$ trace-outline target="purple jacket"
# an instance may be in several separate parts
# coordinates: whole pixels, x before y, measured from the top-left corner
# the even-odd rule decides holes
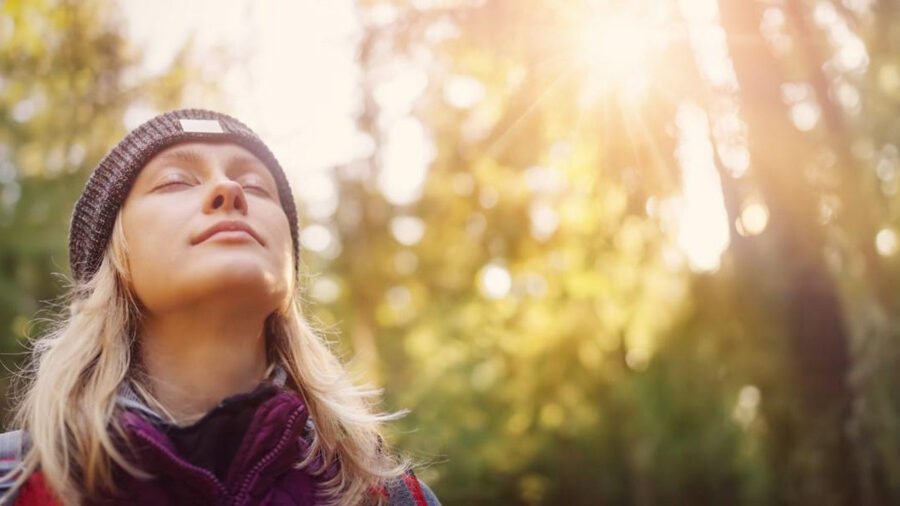
[[[119,482],[130,504],[147,506],[164,504],[181,505],[315,505],[315,491],[317,480],[305,470],[292,469],[292,464],[301,460],[305,454],[306,444],[302,436],[308,414],[306,407],[297,395],[282,391],[266,401],[255,412],[239,449],[224,480],[218,478],[209,470],[191,463],[184,459],[167,436],[158,427],[139,412],[128,410],[123,415],[122,423],[137,443],[135,451],[142,468],[156,476],[154,480],[142,481],[122,472]],[[122,497],[98,504],[122,504]]]
[[[140,480],[121,470],[116,470],[116,481],[123,494],[88,502],[89,506],[120,504],[143,505],[239,506],[250,505],[286,506],[317,504],[315,491],[320,482],[337,474],[336,464],[320,473],[323,459],[317,458],[305,470],[293,467],[307,454],[314,426],[302,398],[294,391],[284,387],[286,373],[277,367],[274,376],[259,385],[253,392],[229,397],[189,427],[178,427],[166,423],[163,418],[143,403],[126,384],[119,392],[118,403],[122,410],[121,421],[129,436],[128,452],[154,479]],[[410,474],[385,484],[384,494],[391,506],[439,506],[438,500],[426,486]]]

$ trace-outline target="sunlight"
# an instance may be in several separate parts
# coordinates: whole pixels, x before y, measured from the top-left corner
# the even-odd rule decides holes
[[[313,224],[304,228],[301,233],[300,238],[301,242],[305,249],[317,252],[325,251],[331,244],[332,240],[332,235],[328,228],[320,224]]]
[[[897,233],[893,229],[885,228],[879,231],[876,236],[876,248],[879,254],[883,256],[891,256],[897,253],[900,242]]]
[[[692,269],[699,271],[714,271],[719,268],[721,255],[729,244],[729,228],[718,174],[714,162],[707,117],[705,111],[693,103],[685,103],[680,106],[676,115],[679,139],[676,155],[682,170],[683,192],[677,242],[685,253]],[[761,218],[751,213],[753,227],[764,228]]]
[[[321,276],[312,281],[310,292],[313,298],[323,303],[331,303],[337,300],[341,292],[340,286],[333,277],[327,276]]]
[[[673,12],[654,3],[636,2],[615,10],[603,2],[596,2],[591,14],[576,22],[576,60],[585,76],[585,84],[579,99],[582,106],[611,101],[621,108],[628,134],[643,135],[646,129],[640,108],[636,106],[651,93],[656,93],[656,71],[665,48],[676,34]],[[671,201],[677,210],[676,239],[692,270],[710,272],[719,269],[721,256],[729,243],[729,231],[712,141],[719,143],[727,171],[735,175],[745,172],[749,163],[741,122],[722,114],[708,117],[705,109],[687,102],[678,107],[675,124],[679,144],[675,154],[681,172],[682,194]],[[734,89],[734,74],[727,55],[723,31],[718,27],[715,0],[682,0],[676,4],[689,27],[690,44],[697,55],[701,73],[719,88],[725,90]],[[764,209],[752,208],[747,215],[748,234],[760,233],[765,227]],[[647,150],[659,149],[654,140],[647,139]],[[543,215],[532,212],[533,227]]]
[[[160,0],[153,2],[121,2],[126,31],[131,41],[144,52],[141,68],[149,76],[158,75],[166,70],[190,36],[199,54],[216,54],[216,49],[224,49],[236,59],[215,78],[227,100],[225,104],[217,103],[211,94],[190,95],[185,100],[195,106],[226,110],[251,126],[266,141],[281,163],[293,187],[299,189],[298,196],[317,218],[329,217],[338,204],[338,195],[328,178],[334,166],[367,157],[366,146],[360,143],[359,131],[355,124],[360,73],[355,57],[361,27],[357,8],[353,0],[338,0],[325,3],[283,0],[265,2],[198,0],[185,9],[176,0]],[[130,129],[161,111],[147,105],[138,104],[125,113],[126,124]],[[311,178],[316,187],[307,189]],[[164,36],[158,29],[165,25]],[[408,87],[418,84],[403,82]]]
[[[423,238],[425,231],[425,223],[421,218],[414,216],[402,215],[393,217],[390,222],[390,230],[395,239],[400,243],[407,246],[411,246],[416,244]]]
[[[510,291],[512,284],[512,279],[508,269],[501,262],[493,261],[483,267],[479,275],[479,288],[483,296],[490,299],[499,299],[505,297]]]
[[[377,176],[377,186],[388,201],[396,205],[405,205],[416,201],[421,196],[429,165],[436,155],[436,149],[421,121],[411,116],[398,120],[388,129],[380,157],[381,166]]]
[[[750,236],[757,235],[763,232],[768,224],[769,216],[768,208],[761,202],[752,201],[744,204],[741,210],[740,215],[736,221],[736,229],[742,236]]]
[[[660,40],[659,27],[653,26],[653,21],[647,17],[631,16],[621,13],[597,13],[580,24],[576,31],[576,61],[586,72],[586,86],[582,100],[591,101],[609,92],[621,92],[627,97],[640,97],[649,87],[648,62],[654,53],[654,41]]]
[[[625,81],[643,73],[644,61],[649,51],[649,42],[652,38],[652,34],[646,23],[638,19],[618,16],[595,19],[582,26],[579,32],[578,56],[580,61],[586,64],[593,70],[604,74],[608,80]]]

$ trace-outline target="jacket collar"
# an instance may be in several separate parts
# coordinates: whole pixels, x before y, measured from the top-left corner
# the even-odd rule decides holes
[[[296,392],[283,388],[287,375],[281,367],[276,367],[267,379],[281,390],[256,408],[234,460],[231,464],[223,482],[209,470],[191,463],[182,457],[166,433],[164,418],[148,406],[125,384],[121,387],[117,401],[124,408],[121,416],[122,426],[130,435],[129,452],[141,463],[144,470],[160,477],[174,478],[177,482],[199,488],[212,497],[222,498],[232,494],[245,498],[235,503],[246,504],[251,490],[265,490],[283,473],[301,461],[309,450],[309,440],[305,437],[311,434],[312,423],[302,397]],[[317,456],[314,465],[303,474],[313,471],[307,478],[316,481],[331,478],[335,473],[321,475],[321,456]]]
[[[136,393],[132,387],[130,381],[123,381],[119,388],[116,401],[119,406],[123,408],[138,412],[150,421],[154,423],[161,423],[166,421],[161,415],[146,404]],[[278,387],[282,387],[286,384],[287,373],[280,364],[275,364],[270,374],[264,381],[269,381]]]

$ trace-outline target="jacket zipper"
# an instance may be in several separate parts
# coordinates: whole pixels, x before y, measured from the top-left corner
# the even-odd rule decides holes
[[[298,409],[291,415],[286,424],[287,429],[284,432],[275,447],[267,454],[252,468],[239,489],[232,504],[237,505],[243,504],[245,495],[249,495],[250,486],[255,478],[268,463],[278,456],[287,445],[295,431],[292,430],[297,418],[305,412],[305,407]]]
[[[204,468],[193,465],[176,456],[175,454],[152,438],[146,435],[143,430],[139,430],[135,431],[140,438],[161,452],[178,466],[194,472],[206,479],[206,481],[213,485],[221,497],[227,496],[227,491],[223,484],[216,478],[214,474]]]

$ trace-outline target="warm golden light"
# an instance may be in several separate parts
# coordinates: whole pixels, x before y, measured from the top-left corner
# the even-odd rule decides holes
[[[653,35],[647,22],[637,18],[629,18],[621,15],[610,17],[596,17],[579,28],[578,53],[578,61],[587,66],[588,70],[609,83],[626,83],[642,78],[645,71],[645,63],[650,51],[649,41]]]
[[[743,206],[739,217],[736,222],[737,231],[742,235],[747,236],[757,235],[763,232],[768,224],[769,214],[768,208],[762,202],[750,202]]]
[[[637,8],[631,9],[611,9],[605,6],[597,6],[588,13],[580,13],[575,24],[575,64],[584,77],[586,85],[582,99],[591,101],[599,99],[608,93],[615,93],[619,99],[634,100],[644,96],[650,88],[655,58],[666,42],[669,24],[666,18],[666,13]]]

